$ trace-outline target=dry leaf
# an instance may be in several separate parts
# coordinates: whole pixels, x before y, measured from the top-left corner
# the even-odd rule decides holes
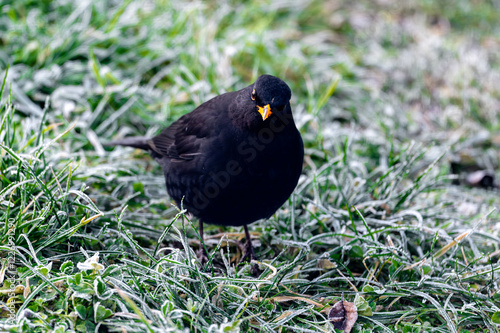
[[[318,262],[317,266],[322,269],[327,270],[337,268],[337,264],[331,261],[327,258],[322,258],[318,260]]]
[[[332,308],[329,313],[328,317],[333,324],[335,329],[339,329],[344,331],[346,333],[350,333],[358,317],[357,309],[354,303],[343,301],[338,301]]]

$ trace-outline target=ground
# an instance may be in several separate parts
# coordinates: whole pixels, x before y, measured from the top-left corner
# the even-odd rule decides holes
[[[0,107],[0,259],[0,332],[331,332],[334,328],[328,319],[329,308],[342,299],[356,304],[359,316],[352,332],[498,332],[500,323],[499,262],[499,203],[497,180],[500,156],[500,6],[498,1],[398,1],[394,0],[360,1],[174,1],[7,0],[0,4],[0,68],[4,82]],[[262,273],[252,276],[252,264],[235,265],[241,255],[235,241],[245,237],[241,228],[206,227],[206,245],[213,260],[203,267],[196,257],[198,223],[167,197],[161,168],[147,154],[134,149],[103,147],[104,142],[130,135],[152,135],[213,96],[245,87],[263,73],[279,76],[291,86],[294,116],[305,143],[304,172],[291,199],[271,219],[250,225]]]

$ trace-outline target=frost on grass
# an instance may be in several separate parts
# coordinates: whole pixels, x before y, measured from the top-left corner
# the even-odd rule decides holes
[[[488,176],[498,180],[499,143],[499,94],[498,11],[491,2],[459,0],[453,7],[436,2],[374,1],[295,1],[267,3],[116,1],[48,1],[41,3],[19,0],[4,6],[0,21],[0,68],[10,66],[0,105],[0,257],[9,251],[16,255],[16,274],[3,273],[0,307],[6,302],[5,292],[16,288],[17,321],[8,325],[13,331],[111,331],[188,332],[194,331],[329,332],[334,328],[327,311],[341,300],[355,303],[359,317],[350,332],[472,332],[480,327],[494,332],[500,320],[498,286],[499,203],[497,189],[469,188]],[[234,265],[241,231],[209,227],[209,250],[219,264],[201,268],[192,249],[198,246],[194,222],[168,200],[161,171],[147,154],[125,149],[105,150],[101,143],[118,136],[151,135],[214,95],[242,88],[263,72],[279,76],[293,88],[292,108],[306,145],[305,171],[293,196],[271,219],[250,225],[252,236],[260,239],[259,255],[264,271],[257,279],[249,274],[250,267]],[[15,283],[6,284],[7,277],[18,277]],[[12,221],[14,228],[7,228],[1,221]],[[11,235],[16,246],[5,245]]]

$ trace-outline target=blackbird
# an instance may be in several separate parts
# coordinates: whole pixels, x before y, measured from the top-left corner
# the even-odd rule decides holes
[[[241,261],[255,257],[247,225],[257,220],[268,218],[287,200],[296,186],[302,170],[304,151],[302,139],[293,119],[290,103],[291,91],[287,84],[279,78],[269,75],[262,75],[252,84],[238,91],[226,93],[215,97],[199,106],[191,112],[181,117],[158,135],[151,138],[141,137],[130,137],[107,144],[113,146],[129,146],[149,151],[152,156],[161,166],[165,177],[167,192],[176,202],[199,219],[199,232],[203,244],[203,223],[228,226],[244,226],[246,238],[245,253]]]

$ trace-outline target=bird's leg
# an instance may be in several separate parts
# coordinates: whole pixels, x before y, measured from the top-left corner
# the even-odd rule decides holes
[[[250,233],[249,233],[247,225],[244,225],[245,237],[246,237],[245,252],[243,255],[243,256],[240,261],[241,262],[242,262],[248,259],[250,261],[256,259],[251,239]]]
[[[208,261],[208,254],[204,246],[204,241],[203,224],[202,220],[199,220],[199,225],[200,243],[200,247],[197,253],[198,258],[202,264],[207,263]]]
[[[245,252],[243,256],[240,261],[240,263],[241,263],[248,259],[251,263],[251,261],[256,259],[256,257],[252,243],[250,233],[249,233],[247,225],[244,225],[245,237],[246,237]],[[251,267],[251,272],[252,276],[256,277],[260,276],[260,275],[263,271],[259,269],[259,265],[255,262]]]

